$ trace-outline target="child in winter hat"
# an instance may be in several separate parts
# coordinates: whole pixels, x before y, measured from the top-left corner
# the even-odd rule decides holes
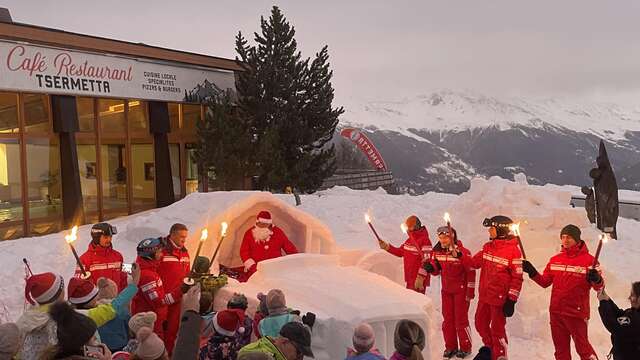
[[[396,326],[394,336],[394,344],[396,351],[389,360],[423,360],[422,351],[425,346],[425,334],[423,329],[415,322],[408,320],[400,320]]]
[[[245,330],[243,333],[237,332],[235,337],[236,345],[239,349],[251,343],[251,337],[253,326],[253,320],[247,315],[246,311],[248,307],[248,300],[246,296],[240,293],[234,293],[234,294],[227,304],[227,309],[238,309],[242,311],[245,315],[244,324],[243,322],[242,326]]]
[[[58,343],[56,347],[56,358],[63,358],[75,355],[84,355],[83,347],[92,340],[97,329],[95,322],[88,317],[77,312],[68,304],[64,302],[58,302],[51,306],[49,313],[51,317],[55,322],[57,326],[57,339]]]
[[[12,359],[19,349],[20,345],[20,334],[19,329],[17,325],[13,323],[7,323],[3,324],[0,324],[0,359]]]
[[[135,353],[135,359],[146,360],[169,360],[168,354],[166,350],[164,342],[155,334],[151,328],[146,327],[142,327],[137,333],[136,337],[139,341],[139,345]]]
[[[75,277],[70,279],[68,287],[68,291],[67,298],[69,302],[79,309],[87,309],[95,307],[97,303],[98,289],[92,282],[86,279],[76,278]]]
[[[208,338],[205,346],[201,347],[200,352],[200,359],[230,360],[236,359],[237,352],[240,348],[236,346],[236,334],[245,332],[244,324],[245,316],[244,311],[240,309],[228,309],[217,312],[212,319],[213,334]]]
[[[111,351],[117,351],[124,348],[128,343],[129,339],[128,328],[128,324],[130,317],[128,306],[123,306],[118,309],[115,318],[98,328],[101,341],[108,346]],[[117,284],[113,280],[102,277],[97,280],[98,293],[96,298],[97,304],[110,304],[118,294]]]
[[[45,273],[35,274],[27,278],[25,288],[25,298],[30,304],[35,305],[36,302],[41,305],[50,304],[64,297],[64,279],[60,275],[49,272]]]
[[[130,353],[135,353],[139,344],[139,341],[136,337],[137,333],[144,327],[152,329],[154,328],[157,317],[156,313],[149,311],[151,312],[141,312],[136,314],[131,317],[128,323],[131,336],[131,338],[123,350]]]
[[[287,309],[284,293],[279,289],[271,289],[266,296],[266,303],[269,315],[261,320],[258,325],[261,336],[277,337],[281,329],[286,323],[293,322],[302,322],[299,316],[294,314],[290,313],[288,307]]]
[[[383,360],[385,359],[377,350],[373,348],[375,343],[375,334],[373,328],[367,323],[361,323],[355,328],[352,340],[353,344],[353,349],[348,349],[346,360]]]

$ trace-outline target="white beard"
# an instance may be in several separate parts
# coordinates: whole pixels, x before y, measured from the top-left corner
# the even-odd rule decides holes
[[[269,241],[270,238],[273,233],[270,228],[266,228],[254,227],[252,230],[252,234],[256,242],[265,242]]]

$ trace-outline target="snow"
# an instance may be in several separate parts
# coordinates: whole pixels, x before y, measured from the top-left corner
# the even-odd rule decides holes
[[[366,128],[372,126],[378,129],[396,131],[408,136],[419,137],[411,132],[411,129],[438,131],[465,131],[471,129],[493,126],[503,129],[511,128],[515,125],[524,125],[537,128],[544,127],[564,128],[592,134],[605,139],[614,140],[624,139],[627,131],[640,131],[640,107],[635,103],[617,103],[610,100],[584,97],[528,98],[501,96],[490,96],[469,90],[459,91],[441,90],[432,93],[393,101],[360,101],[354,100],[344,105],[346,111],[341,120],[341,124]]]
[[[517,174],[514,182],[498,178],[472,179],[470,191],[459,195],[428,193],[420,196],[388,195],[381,189],[373,191],[356,191],[339,187],[302,197],[302,206],[296,207],[292,196],[253,192],[222,192],[190,195],[174,205],[111,221],[120,229],[114,240],[115,247],[123,253],[126,262],[134,261],[136,243],[145,237],[165,235],[172,222],[184,222],[191,230],[188,246],[193,254],[202,227],[208,224],[210,237],[201,254],[209,255],[217,243],[220,223],[228,221],[230,231],[222,247],[221,262],[236,264],[239,237],[250,224],[258,209],[267,208],[274,213],[274,222],[285,229],[295,243],[307,253],[261,263],[255,277],[248,283],[242,284],[232,281],[216,301],[219,307],[233,291],[245,292],[255,308],[255,294],[277,287],[283,290],[291,307],[319,314],[313,335],[314,350],[320,359],[341,359],[350,340],[352,328],[361,320],[374,323],[378,344],[387,354],[391,351],[393,328],[398,319],[406,317],[420,321],[428,336],[427,359],[436,359],[442,350],[439,280],[435,278],[425,297],[404,289],[401,260],[378,249],[378,244],[364,221],[364,213],[369,212],[379,235],[398,246],[405,240],[399,225],[408,215],[417,214],[430,231],[443,223],[442,216],[445,211],[449,213],[463,243],[474,253],[487,241],[486,229],[482,227],[482,219],[498,214],[508,215],[521,223],[522,238],[528,259],[541,271],[550,257],[559,250],[558,234],[562,226],[572,222],[582,228],[584,238],[593,252],[598,232],[588,223],[583,209],[569,207],[569,200],[577,187],[552,185],[534,186],[527,184],[525,175]],[[16,320],[23,308],[23,256],[29,259],[35,272],[56,271],[68,279],[74,270],[74,261],[61,233],[0,243],[0,260],[4,266],[0,279],[0,303],[7,307],[10,319]],[[551,291],[536,285],[526,277],[514,318],[509,319],[507,327],[512,358],[554,358],[547,309]],[[618,223],[619,240],[606,244],[602,252],[601,261],[608,292],[620,306],[626,306],[630,282],[635,280],[640,252],[632,237],[640,231],[640,222],[621,218]],[[602,359],[610,347],[609,336],[599,320],[596,299],[593,293],[589,334],[591,341]],[[82,253],[89,241],[89,225],[80,227],[76,248]],[[482,343],[473,330],[474,350]],[[625,192],[625,197],[640,198],[639,193]],[[473,329],[474,301],[469,311]]]

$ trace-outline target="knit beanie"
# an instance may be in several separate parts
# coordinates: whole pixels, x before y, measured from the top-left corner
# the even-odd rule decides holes
[[[420,352],[425,348],[425,334],[422,328],[415,322],[408,320],[400,320],[396,326],[394,336],[394,345],[398,353],[407,357],[411,356],[416,346]],[[422,359],[421,355],[418,359]]]
[[[51,317],[57,325],[58,355],[62,356],[79,355],[83,354],[83,346],[93,337],[97,330],[95,322],[88,317],[75,311],[70,305],[65,302],[57,302],[52,305],[49,311]]]
[[[354,350],[359,353],[365,353],[369,351],[373,346],[375,342],[375,334],[373,328],[367,323],[362,323],[355,328],[353,338],[353,342]]]
[[[266,304],[268,311],[270,315],[282,313],[286,311],[286,302],[284,294],[281,289],[273,289],[268,292],[266,299]]]
[[[130,318],[128,325],[131,331],[135,334],[139,332],[141,328],[146,327],[153,329],[157,318],[157,316],[154,312],[151,311],[147,312],[143,312],[137,313]]]
[[[16,324],[12,323],[6,323],[4,324],[0,324],[0,359],[11,359],[15,355],[18,350],[20,346],[20,334],[19,329]]]
[[[104,277],[100,277],[97,282],[98,294],[97,296],[99,300],[108,299],[114,299],[118,294],[118,289],[117,284],[112,280]]]
[[[571,224],[564,226],[560,233],[560,236],[564,235],[568,235],[572,237],[576,242],[580,242],[581,240],[581,230],[575,225]]]
[[[134,354],[142,360],[153,360],[157,359],[162,356],[166,349],[164,343],[153,330],[147,327],[142,327],[137,333],[136,338],[139,342],[138,348]]]

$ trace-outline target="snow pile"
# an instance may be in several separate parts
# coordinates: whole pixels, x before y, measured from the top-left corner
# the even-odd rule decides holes
[[[134,261],[136,244],[145,237],[165,235],[173,222],[182,222],[192,229],[188,243],[191,252],[195,251],[200,228],[208,224],[210,237],[201,254],[209,255],[218,241],[219,225],[223,220],[229,223],[229,234],[223,245],[222,262],[233,262],[241,234],[251,223],[258,208],[266,207],[274,213],[274,222],[285,229],[295,243],[307,252],[324,255],[296,255],[263,263],[249,284],[232,283],[221,292],[220,302],[233,291],[245,291],[255,307],[255,293],[273,288],[283,288],[290,306],[319,314],[313,337],[314,348],[322,359],[341,359],[349,342],[353,328],[361,319],[373,322],[380,346],[389,351],[394,323],[403,316],[421,320],[429,338],[428,354],[434,359],[442,350],[439,280],[434,278],[427,298],[403,289],[401,260],[378,249],[378,244],[364,221],[364,213],[369,211],[380,236],[398,246],[405,240],[399,225],[410,214],[417,214],[430,231],[443,224],[442,214],[448,211],[463,243],[475,254],[488,237],[481,220],[500,213],[521,222],[522,238],[528,258],[541,272],[551,256],[559,250],[559,231],[566,224],[573,223],[583,228],[583,236],[593,253],[598,232],[586,222],[585,210],[568,206],[574,187],[528,185],[522,175],[514,182],[496,178],[472,180],[470,191],[461,195],[429,193],[421,196],[389,195],[382,191],[355,191],[344,188],[336,188],[302,197],[302,206],[295,208],[293,196],[248,192],[225,192],[190,195],[174,205],[111,221],[120,229],[114,240],[115,247],[123,253],[126,262]],[[4,266],[0,278],[0,302],[7,306],[11,319],[18,318],[23,306],[23,270],[21,258],[28,257],[35,272],[54,271],[68,278],[73,274],[74,260],[60,233],[0,243],[0,259]],[[525,276],[524,287],[513,318],[508,321],[511,356],[518,359],[553,359],[547,311],[551,290],[539,287]],[[619,240],[606,244],[601,257],[608,292],[621,306],[625,306],[630,282],[635,280],[640,252],[632,237],[640,231],[640,222],[620,218],[618,225]],[[600,357],[607,353],[610,346],[608,334],[598,318],[594,293],[591,312],[590,337]],[[76,247],[82,253],[89,243],[89,226],[81,226]],[[475,349],[482,343],[473,330]],[[470,311],[470,322],[473,329],[474,302]]]
[[[395,101],[381,101],[347,104],[341,124],[364,127],[374,126],[380,129],[397,131],[409,136],[415,136],[408,129],[451,130],[457,131],[494,126],[504,129],[510,128],[514,125],[523,125],[535,127],[545,126],[563,128],[592,134],[610,140],[624,139],[627,131],[640,131],[640,109],[635,105],[620,104],[584,98],[526,98],[489,96],[468,90],[464,91],[441,90],[433,93]]]

